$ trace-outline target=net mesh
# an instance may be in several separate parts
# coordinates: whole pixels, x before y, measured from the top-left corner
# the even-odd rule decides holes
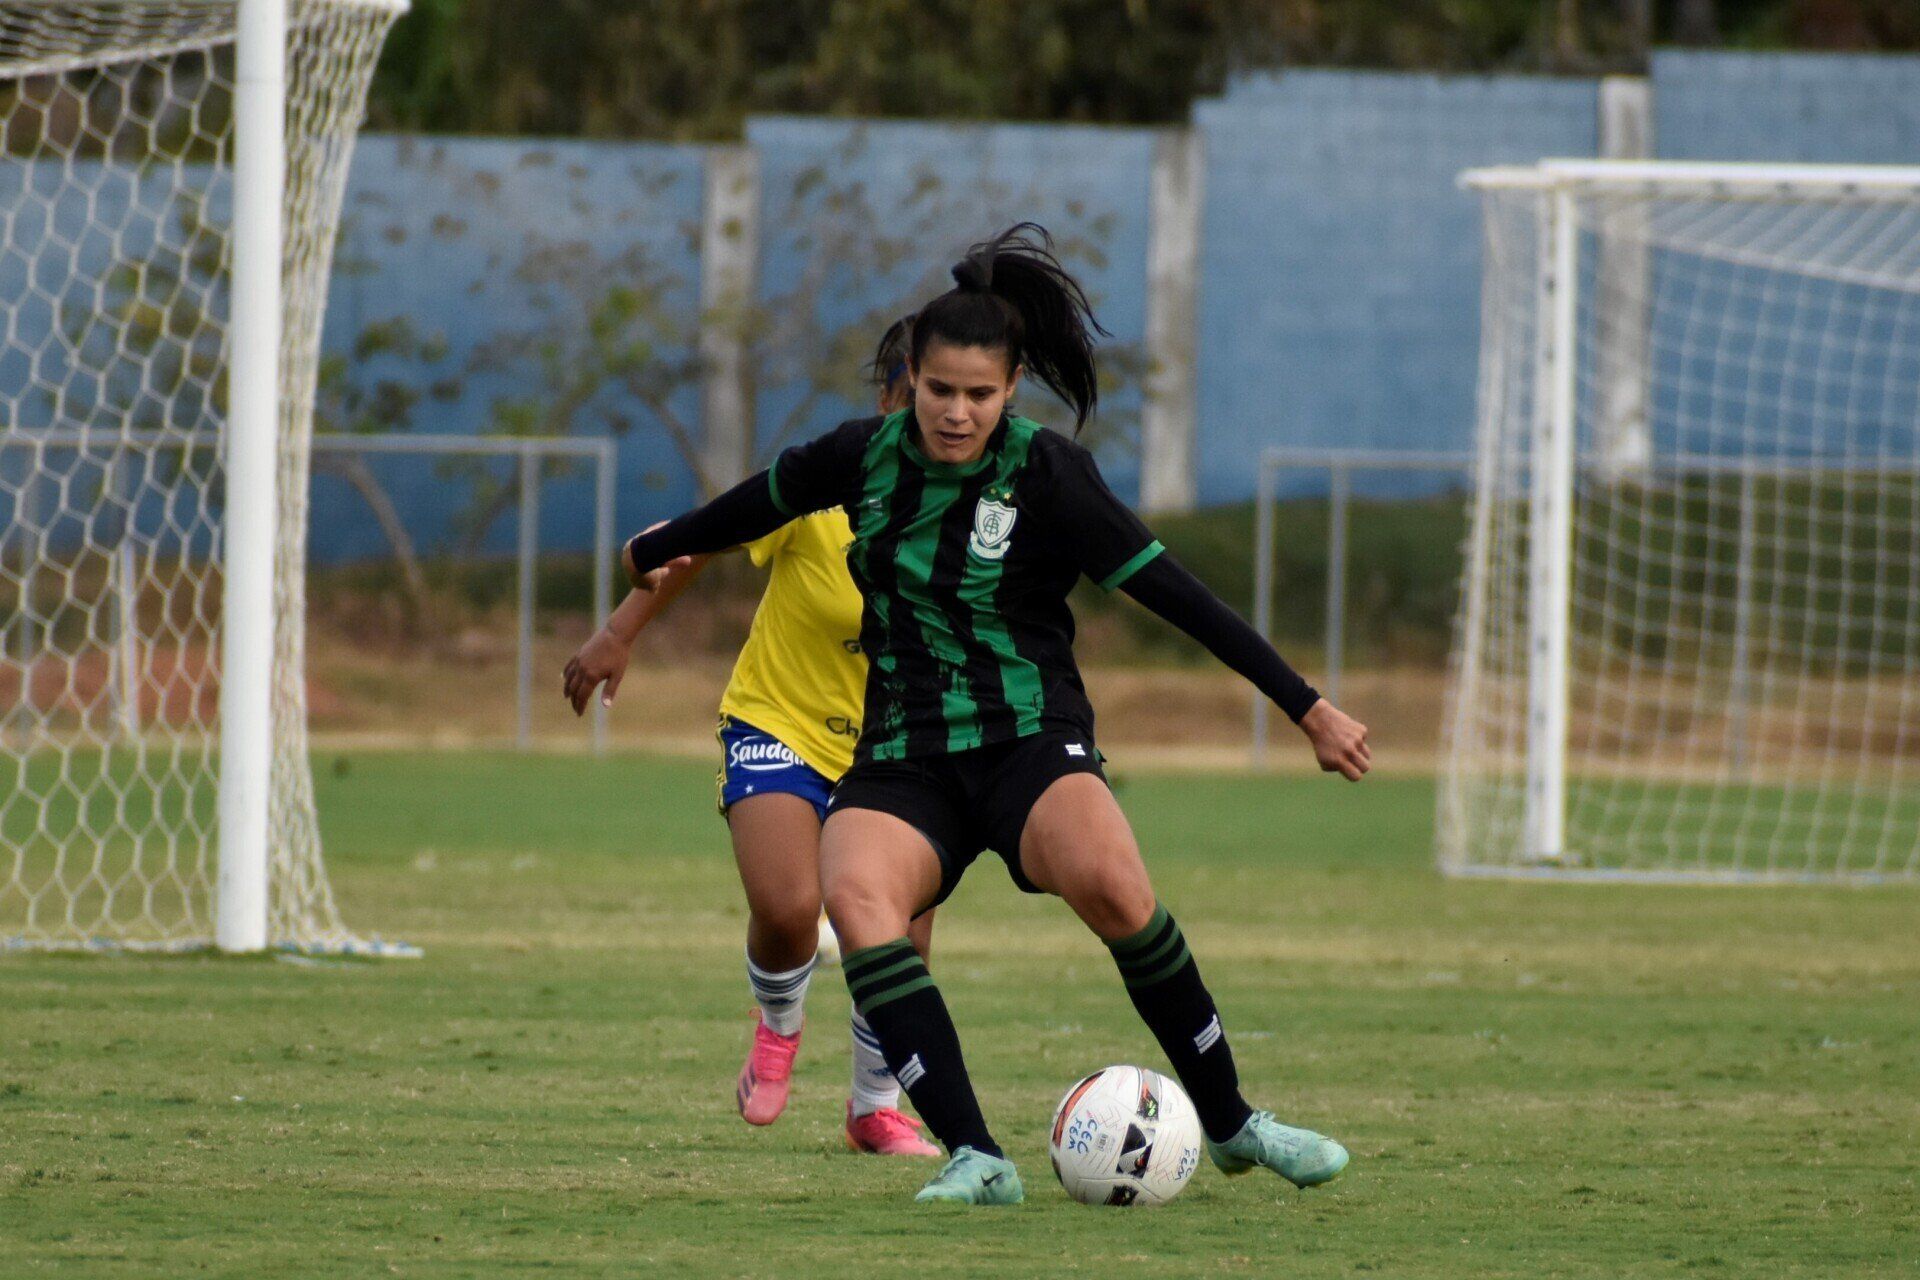
[[[1476,481],[1448,712],[1450,748],[1441,786],[1439,861],[1452,871],[1691,880],[1920,878],[1920,323],[1920,189],[1788,185],[1719,190],[1653,181],[1630,188],[1575,186],[1564,204],[1542,189],[1485,190],[1485,264]],[[1570,210],[1576,230],[1574,381],[1576,464],[1571,540],[1564,846],[1548,865],[1527,844],[1529,732],[1531,459],[1553,376],[1554,209]]]
[[[0,618],[0,935],[10,946],[199,946],[212,936],[218,751],[219,560],[230,297],[235,19],[233,0],[88,2],[0,4],[0,479]],[[343,925],[323,865],[306,750],[304,572],[310,434],[320,323],[348,158],[379,46],[401,6],[388,0],[289,0],[278,512],[268,937],[275,946],[331,950],[374,948]]]

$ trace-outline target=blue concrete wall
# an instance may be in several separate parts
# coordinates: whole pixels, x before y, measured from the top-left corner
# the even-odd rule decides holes
[[[1243,78],[1194,110],[1206,160],[1200,331],[1201,500],[1214,503],[1247,497],[1256,450],[1272,444],[1463,450],[1469,446],[1477,353],[1480,236],[1476,200],[1455,186],[1463,168],[1596,152],[1598,95],[1593,81],[1300,71]],[[858,122],[774,117],[749,121],[762,172],[761,302],[771,310],[756,417],[758,456],[866,408],[857,365],[888,318],[944,286],[943,270],[971,237],[1024,217],[1052,226],[1113,332],[1112,368],[1136,358],[1143,331],[1151,131],[1054,126]],[[701,152],[688,146],[368,138],[357,156],[326,342],[340,353],[367,324],[402,314],[448,338],[443,370],[459,369],[460,394],[420,405],[415,430],[485,430],[503,400],[546,396],[529,357],[488,367],[488,338],[564,309],[521,270],[532,247],[582,246],[608,263],[638,253],[656,274],[664,336],[696,322]],[[1660,53],[1653,62],[1657,148],[1670,158],[1920,161],[1920,58]],[[621,430],[621,527],[682,509],[694,495],[689,474],[665,436],[629,398],[606,394],[578,412],[576,431]],[[404,509],[429,541],[442,540],[469,491],[422,466],[384,465]],[[324,481],[316,492],[315,554],[332,557],[375,552],[379,541],[356,499]],[[1137,394],[1114,395],[1097,446],[1118,491],[1137,493]],[[585,546],[589,522],[584,483],[550,492],[543,538],[549,546]],[[361,381],[404,374],[403,362],[373,359],[354,370]],[[682,385],[669,401],[697,429],[698,394]],[[1026,410],[1057,421],[1057,408],[1030,396]],[[494,529],[490,547],[510,545],[511,519]],[[687,354],[663,339],[663,364]]]
[[[1092,442],[1115,489],[1131,497],[1137,490],[1138,379],[1125,373],[1144,336],[1151,131],[1086,127],[860,122],[774,117],[750,120],[746,138],[759,154],[762,184],[761,298],[795,323],[781,360],[815,364],[834,357],[833,340],[866,359],[887,322],[952,286],[947,270],[971,242],[1021,220],[1036,220],[1054,233],[1061,256],[1087,289],[1100,321],[1110,330],[1108,371],[1120,383],[1104,404]],[[771,455],[767,436],[803,401],[800,380],[790,375],[762,392],[762,461]],[[808,408],[799,435],[815,434],[851,414],[870,412],[864,389],[855,386]],[[1036,389],[1019,397],[1022,410],[1051,425],[1066,426],[1059,403]]]
[[[630,332],[651,337],[662,366],[687,359],[698,320],[699,227],[704,153],[700,147],[506,139],[416,138],[369,135],[358,146],[345,202],[324,338],[327,352],[347,355],[367,332],[404,316],[427,352],[352,358],[348,375],[365,401],[383,380],[422,390],[409,430],[461,434],[525,433],[511,414],[515,405],[551,406],[567,400],[559,382],[591,366],[574,355],[584,329],[582,300],[621,284],[645,294],[658,315]],[[646,407],[617,386],[605,382],[562,422],[540,421],[531,429],[620,437],[619,527],[686,506],[696,497],[690,474]],[[459,467],[427,461],[378,460],[372,465],[427,548],[448,544],[460,515],[476,508],[475,486]],[[384,542],[361,501],[340,482],[320,476],[315,483],[312,553],[323,560],[384,553]],[[584,547],[592,542],[591,484],[585,474],[549,485],[543,496],[542,545]],[[671,411],[689,423],[699,421],[697,387],[682,385],[666,398]],[[490,527],[486,548],[509,550],[516,529],[510,512]],[[489,472],[505,478],[512,464],[498,462]],[[584,295],[568,283],[586,280]]]
[[[1476,200],[1455,186],[1461,169],[1597,150],[1597,87],[1591,80],[1292,71],[1244,77],[1193,110],[1206,164],[1200,323],[1200,495],[1206,503],[1247,497],[1255,452],[1268,444],[1465,450],[1469,443],[1477,352],[1480,236]],[[608,385],[582,397],[562,424],[512,412],[556,404],[577,359],[586,307],[567,282],[629,286],[648,308],[627,338],[644,341],[666,410],[698,433],[699,399],[688,368],[696,322],[703,149],[687,146],[368,135],[357,147],[324,340],[364,405],[388,382],[419,390],[411,430],[463,433],[553,429],[619,438],[621,528],[682,510],[696,494],[688,467],[641,397]],[[769,117],[748,122],[762,170],[760,297],[771,323],[758,348],[757,456],[867,408],[858,366],[887,320],[946,285],[945,269],[970,239],[1024,217],[1051,226],[1114,336],[1106,351],[1120,387],[1105,406],[1095,443],[1118,492],[1133,497],[1153,131],[1063,126],[850,121]],[[1660,52],[1652,62],[1657,153],[1669,158],[1920,163],[1920,57]],[[119,170],[84,192],[53,193],[63,174],[0,164],[0,204],[14,212],[14,240],[57,241],[52,228],[72,224],[73,289],[96,277],[112,246],[78,228],[133,224],[122,250],[135,252],[175,211],[129,217],[146,199]],[[74,300],[27,279],[24,258],[0,254],[0,286],[12,339],[0,345],[0,393],[59,380],[56,331]],[[447,546],[475,501],[472,477],[429,462],[379,462],[376,467],[424,545]],[[315,482],[313,549],[323,560],[384,553],[365,506],[337,480]],[[591,530],[590,489],[583,476],[552,484],[545,498],[543,545],[586,547]],[[65,418],[111,412],[124,371],[66,388]],[[425,346],[409,355],[355,353],[362,337],[403,316]],[[1703,414],[1661,422],[1662,441],[1691,442]],[[45,394],[15,402],[24,426],[52,414]],[[1023,397],[1025,411],[1057,423],[1059,409],[1039,394]],[[489,530],[488,549],[512,546],[511,511]],[[205,216],[224,223],[228,192],[219,189]],[[32,270],[65,278],[57,255]],[[1897,396],[1873,422],[1906,412]]]
[[[1239,81],[1224,99],[1200,103],[1194,114],[1205,144],[1206,188],[1200,334],[1200,497],[1206,503],[1245,498],[1251,487],[1250,459],[1270,445],[1466,450],[1470,445],[1477,352],[1480,239],[1478,201],[1456,186],[1467,167],[1596,152],[1597,100],[1593,81],[1528,78],[1464,78],[1308,71]]]
[[[1659,51],[1652,60],[1656,154],[1665,159],[1726,160],[1769,160],[1787,162],[1920,163],[1920,57],[1830,54],[1765,54]]]

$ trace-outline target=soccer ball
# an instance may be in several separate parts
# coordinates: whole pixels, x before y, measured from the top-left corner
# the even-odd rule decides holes
[[[1164,1205],[1182,1189],[1198,1165],[1203,1134],[1192,1102],[1176,1082],[1158,1073],[1133,1066],[1112,1066],[1086,1077],[1069,1090],[1057,1109],[1051,1129],[1050,1152],[1055,1173],[1070,1197],[1088,1205]]]
[[[840,943],[837,936],[823,911],[818,922],[818,939],[815,959],[817,964],[838,965],[842,959]]]

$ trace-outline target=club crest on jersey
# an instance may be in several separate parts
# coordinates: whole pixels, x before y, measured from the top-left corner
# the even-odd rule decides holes
[[[973,531],[969,540],[969,550],[973,555],[985,560],[998,561],[1006,556],[1017,513],[1015,509],[1003,503],[987,498],[983,498],[977,503]]]

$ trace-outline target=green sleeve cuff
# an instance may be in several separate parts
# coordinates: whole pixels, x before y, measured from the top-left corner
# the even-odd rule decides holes
[[[798,514],[784,501],[780,493],[777,477],[779,459],[776,457],[773,464],[768,468],[767,474],[770,497],[774,505],[779,512],[791,519],[797,518]]]
[[[1111,592],[1120,586],[1142,568],[1165,550],[1163,544],[1155,539],[1098,584],[1103,591]]]

